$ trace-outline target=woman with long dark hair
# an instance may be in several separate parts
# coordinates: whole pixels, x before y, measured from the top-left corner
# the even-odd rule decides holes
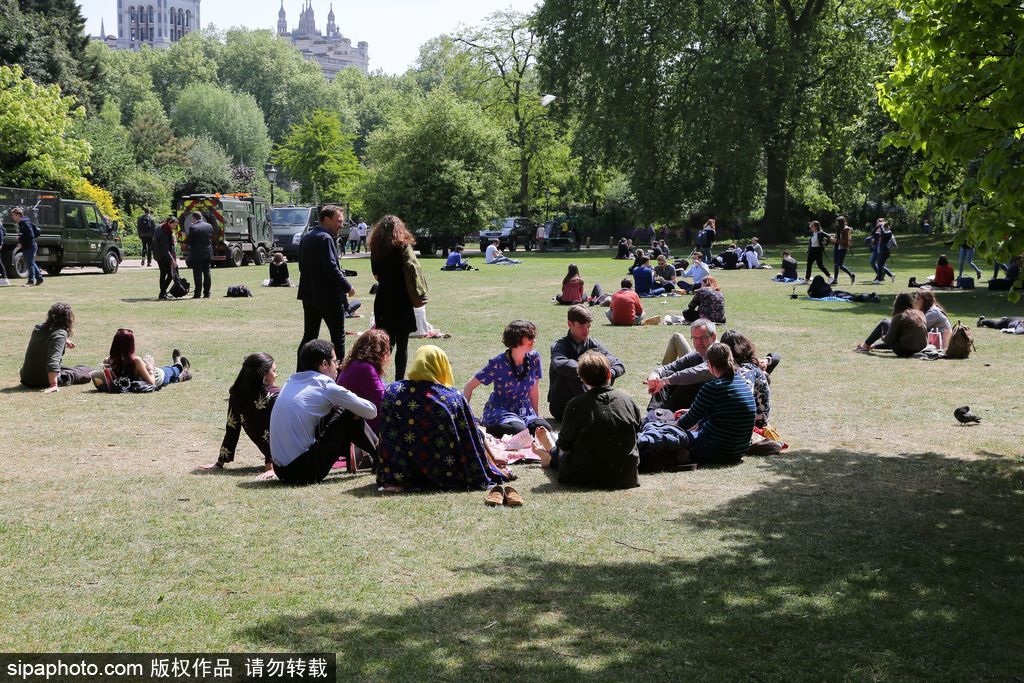
[[[735,366],[735,373],[746,382],[754,397],[756,408],[755,426],[762,427],[768,424],[770,415],[770,381],[756,354],[756,347],[752,341],[740,332],[733,330],[729,330],[721,337],[721,342],[730,348]]]
[[[409,334],[416,330],[416,322],[413,308],[427,304],[427,287],[418,261],[413,250],[416,240],[398,216],[385,215],[373,227],[369,240],[371,271],[378,283],[374,304],[375,327],[388,332],[395,368],[395,380],[400,380],[405,378]]]
[[[264,456],[264,472],[260,478],[273,478],[273,472],[269,435],[270,417],[280,388],[276,386],[277,366],[271,354],[261,352],[249,354],[244,360],[242,367],[229,391],[228,406],[225,434],[217,461],[200,467],[201,470],[222,469],[224,465],[233,461],[240,435],[243,429]]]
[[[927,344],[927,332],[925,315],[915,307],[914,299],[911,294],[904,292],[895,297],[892,317],[881,320],[865,341],[854,348],[856,352],[866,353],[873,349],[891,349],[897,356],[908,357],[923,350]]]
[[[191,380],[190,363],[176,348],[172,351],[172,365],[159,367],[136,354],[136,344],[133,331],[126,328],[119,328],[112,341],[108,357],[105,363],[113,373],[115,379],[126,379],[130,381],[138,381],[159,388],[168,384]]]
[[[72,340],[75,316],[71,306],[67,303],[57,302],[48,309],[46,320],[33,328],[20,373],[21,383],[25,386],[42,389],[42,393],[55,393],[63,386],[88,383],[90,379],[91,368],[86,366],[64,367],[62,361],[66,349],[74,349],[76,344]]]

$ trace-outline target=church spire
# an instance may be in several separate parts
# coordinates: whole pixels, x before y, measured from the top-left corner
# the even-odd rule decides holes
[[[330,8],[326,30],[326,36],[331,37],[337,36],[339,32],[336,25],[335,18],[335,14],[333,10],[333,3],[331,3]]]
[[[280,9],[278,14],[277,31],[279,35],[287,34],[287,27],[286,12],[284,8],[283,0],[281,0],[281,4]]]

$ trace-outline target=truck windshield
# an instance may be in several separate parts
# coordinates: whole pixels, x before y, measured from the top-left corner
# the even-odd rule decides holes
[[[281,232],[290,234],[295,232],[295,228],[301,228],[306,226],[309,214],[309,208],[273,208],[271,214],[271,219],[275,234]]]

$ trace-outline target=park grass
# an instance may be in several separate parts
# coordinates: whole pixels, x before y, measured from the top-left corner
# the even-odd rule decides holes
[[[481,493],[380,496],[370,475],[334,475],[321,485],[298,489],[253,481],[263,459],[244,438],[231,470],[212,475],[195,474],[194,466],[215,459],[222,434],[227,389],[247,352],[268,350],[279,362],[282,381],[292,369],[302,321],[294,290],[260,289],[264,268],[216,269],[214,300],[156,302],[156,269],[106,276],[69,272],[36,289],[0,289],[0,430],[6,458],[0,477],[0,641],[5,651],[331,651],[339,653],[339,677],[378,680],[559,680],[1012,679],[1022,677],[1024,496],[1019,395],[1021,338],[976,329],[977,352],[969,360],[926,362],[849,352],[889,310],[906,277],[931,274],[941,241],[904,238],[893,263],[899,283],[876,286],[883,304],[831,304],[789,299],[791,287],[768,282],[773,272],[720,272],[730,324],[784,357],[773,377],[772,422],[792,446],[784,456],[689,473],[643,476],[640,489],[613,493],[562,489],[536,468],[517,468],[524,509],[484,508]],[[481,272],[441,273],[436,258],[423,261],[432,293],[428,319],[454,337],[432,341],[447,351],[460,384],[500,350],[501,328],[514,317],[536,322],[541,353],[565,330],[565,309],[550,303],[570,260],[579,264],[585,281],[614,291],[627,266],[606,251],[570,253],[528,254],[520,267],[484,266]],[[197,379],[150,396],[105,396],[79,386],[49,397],[17,388],[18,370],[29,330],[56,299],[71,302],[79,318],[67,363],[98,363],[119,325],[134,329],[141,349],[166,362],[175,346],[192,359]],[[592,333],[622,359],[628,372],[616,385],[644,403],[643,376],[660,360],[668,334],[681,327],[611,328],[598,316]],[[1022,313],[1001,294],[979,290],[938,294],[953,320]],[[345,259],[361,295],[371,282],[367,260]],[[966,403],[985,420],[978,427],[958,427],[951,410]],[[645,299],[652,313],[679,312],[684,299]],[[229,283],[252,287],[254,299],[220,298]],[[866,254],[857,253],[850,265],[867,281]],[[481,387],[472,403],[479,412],[488,393]],[[365,318],[349,322],[349,329],[366,329]]]

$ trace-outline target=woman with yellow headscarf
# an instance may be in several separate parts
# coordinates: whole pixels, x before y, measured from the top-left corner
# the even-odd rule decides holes
[[[489,460],[470,408],[461,391],[455,389],[450,363],[443,350],[434,345],[424,345],[417,350],[406,379],[387,386],[381,405],[380,442],[378,449],[378,484],[390,492],[427,489],[436,490],[484,489],[510,479],[508,475],[497,468]]]

